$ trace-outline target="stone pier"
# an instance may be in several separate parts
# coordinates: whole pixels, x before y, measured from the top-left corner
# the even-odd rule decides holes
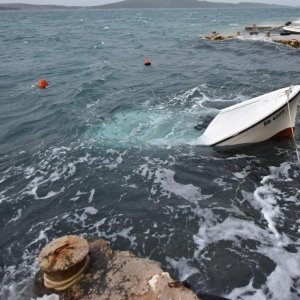
[[[58,295],[60,300],[105,300],[109,299],[118,300],[128,299],[133,300],[198,300],[199,297],[181,283],[172,279],[170,275],[162,269],[158,263],[148,259],[143,259],[135,256],[131,253],[127,251],[114,251],[105,240],[100,239],[89,243],[81,237],[75,236],[66,236],[53,241],[44,248],[39,257],[40,271],[36,274],[35,281],[35,287],[37,296],[49,295],[54,293]]]

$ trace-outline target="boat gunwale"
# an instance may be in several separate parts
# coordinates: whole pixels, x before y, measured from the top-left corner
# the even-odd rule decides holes
[[[242,102],[236,104],[225,108],[221,110],[219,114],[221,114],[238,109],[251,105],[255,103],[265,101],[269,101],[269,99],[265,99],[262,97],[266,97],[264,96],[274,93],[274,91],[266,94],[255,97]],[[285,91],[288,88],[282,88],[284,89],[280,89]],[[277,91],[278,93],[278,90]]]
[[[259,121],[247,128],[224,139],[220,141],[214,143],[208,146],[216,146],[234,137],[238,136],[243,133],[251,129],[261,123],[268,119],[271,116],[279,111],[283,108],[288,104],[289,104],[294,100],[300,95],[300,89],[289,101],[284,103],[281,107],[271,113],[266,117],[263,119]]]

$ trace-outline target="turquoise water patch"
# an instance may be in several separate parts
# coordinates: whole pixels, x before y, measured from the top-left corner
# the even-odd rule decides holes
[[[142,145],[165,146],[173,146],[183,144],[188,144],[200,136],[200,131],[195,130],[194,127],[197,123],[198,117],[198,113],[193,113],[185,111],[181,112],[180,111],[148,110],[119,110],[112,114],[110,118],[106,118],[99,124],[90,127],[86,135],[93,142],[109,146],[124,147],[137,146]]]

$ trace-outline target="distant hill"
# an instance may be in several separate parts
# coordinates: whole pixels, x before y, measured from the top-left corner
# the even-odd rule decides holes
[[[101,9],[133,9],[138,8],[142,9],[151,8],[231,8],[246,7],[250,8],[257,7],[287,7],[280,5],[274,5],[248,2],[244,2],[236,4],[232,3],[216,2],[203,1],[191,0],[126,0],[110,4],[88,7],[90,9],[100,8]]]
[[[54,9],[67,9],[80,8],[75,6],[75,7],[59,5],[37,5],[18,3],[12,3],[10,4],[1,4],[1,7],[7,10],[7,9],[14,10],[37,10]]]
[[[287,5],[268,4],[262,3],[246,2],[241,2],[236,5],[239,7],[249,7],[247,8],[256,7],[291,7]]]
[[[225,3],[214,2],[191,0],[127,0],[115,3],[97,6],[91,7],[92,8],[103,8],[108,9],[119,8],[117,9],[126,8],[185,8],[218,7],[226,7],[230,6],[231,8],[235,4]]]
[[[115,3],[103,5],[85,7],[81,6],[74,6],[52,5],[36,5],[19,3],[7,4],[0,4],[0,10],[35,10],[58,9],[77,9],[81,8],[92,9],[141,9],[172,8],[237,8],[241,7],[245,8],[264,7],[286,7],[288,6],[264,4],[249,2],[242,2],[237,4],[220,2],[199,1],[195,0],[126,0]]]
[[[0,6],[0,10],[21,10],[19,8],[15,8],[11,7]]]

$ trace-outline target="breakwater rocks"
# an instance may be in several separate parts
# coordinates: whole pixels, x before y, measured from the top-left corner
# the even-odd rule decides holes
[[[220,34],[215,31],[210,33],[212,34],[201,36],[200,38],[204,40],[219,41],[227,40],[232,39],[238,37],[247,38],[252,36],[253,39],[261,38],[262,41],[265,40],[283,44],[286,45],[296,48],[300,48],[300,35],[291,34],[289,35],[281,35],[277,33],[272,33],[269,31],[262,31],[239,32],[228,34]],[[248,31],[253,27],[246,27]],[[258,28],[263,28],[261,27],[254,27],[255,31]],[[267,27],[262,27],[265,28],[269,28],[269,26],[265,26]]]
[[[291,46],[295,48],[300,48],[300,36],[299,39],[274,39],[274,43],[275,42]]]
[[[139,300],[180,299],[191,300],[195,300],[199,299],[194,293],[179,282],[174,281],[169,274],[161,269],[158,263],[148,259],[143,259],[135,256],[131,253],[127,251],[114,251],[105,240],[100,239],[89,243],[81,237],[75,236],[66,236],[53,241],[43,249],[38,259],[41,270],[36,274],[35,281],[36,294],[39,296],[55,293],[59,295],[59,299],[64,300],[86,300],[90,299],[97,300],[111,299],[118,300],[126,299]]]
[[[200,38],[207,40],[220,41],[224,40],[231,39],[239,35],[239,32],[231,34],[219,34],[215,31],[213,32],[210,33],[212,34],[203,36]]]

